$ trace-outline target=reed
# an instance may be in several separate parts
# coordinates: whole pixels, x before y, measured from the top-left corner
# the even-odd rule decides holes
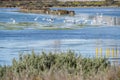
[[[110,66],[109,62],[102,58],[84,58],[79,55],[77,55],[73,52],[72,51],[57,53],[47,53],[43,52],[39,54],[37,54],[33,51],[32,50],[31,54],[26,54],[24,55],[20,54],[18,60],[14,59],[13,58],[12,65],[10,66],[0,66],[0,80],[119,80],[120,78],[120,68],[112,68],[112,66]]]

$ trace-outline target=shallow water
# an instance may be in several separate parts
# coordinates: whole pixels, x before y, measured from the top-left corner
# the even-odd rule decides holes
[[[27,13],[15,12],[19,9],[9,8],[4,8],[0,9],[0,63],[1,65],[5,64],[10,65],[12,61],[13,58],[18,58],[19,53],[23,53],[25,54],[31,52],[31,50],[33,50],[38,53],[42,51],[46,51],[47,52],[51,51],[56,53],[62,51],[72,50],[81,55],[84,57],[97,57],[95,56],[101,57],[99,56],[114,58],[112,57],[119,58],[120,56],[120,8],[64,8],[68,10],[73,10],[77,13],[76,14],[75,16],[59,16],[55,15],[35,14]],[[54,9],[59,9],[57,8],[51,8]]]

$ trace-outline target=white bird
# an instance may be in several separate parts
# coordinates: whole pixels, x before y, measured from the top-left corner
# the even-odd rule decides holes
[[[72,19],[71,19],[65,18],[63,22],[66,23],[72,23],[76,21]]]
[[[15,19],[11,18],[10,20],[12,20],[12,23],[15,24],[16,23]]]
[[[54,18],[44,18],[41,20],[46,21],[50,23],[53,23],[54,22]]]
[[[49,18],[47,21],[50,23],[54,22],[54,19],[53,18]]]
[[[39,17],[37,17],[33,20],[36,21],[37,21]]]
[[[96,25],[97,23],[95,22],[97,22],[95,18],[93,18],[92,22],[91,20],[91,25]]]
[[[83,24],[87,24],[88,20],[87,19],[83,21]]]

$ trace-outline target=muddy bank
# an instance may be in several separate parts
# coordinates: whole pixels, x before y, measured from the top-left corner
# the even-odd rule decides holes
[[[75,14],[75,12],[74,11],[62,10],[52,10],[48,8],[42,9],[25,9],[21,8],[20,10],[21,12],[30,13],[35,13],[42,14],[46,14],[59,15],[65,15],[74,16]]]

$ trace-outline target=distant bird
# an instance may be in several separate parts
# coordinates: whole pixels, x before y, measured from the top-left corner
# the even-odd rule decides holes
[[[37,18],[34,18],[34,21],[37,21],[39,17],[35,17]]]
[[[54,19],[53,18],[49,18],[48,21],[49,23],[53,23],[54,21]]]
[[[97,18],[93,18],[92,22],[91,20],[91,25],[96,25],[97,24],[96,21],[97,23],[96,19]]]
[[[15,24],[16,23],[15,19],[11,18],[10,20],[12,20],[12,23]]]
[[[83,24],[87,24],[88,22],[87,18],[86,20],[84,20]]]
[[[49,22],[52,23],[55,21],[55,17],[53,16],[52,15],[49,19]]]
[[[41,20],[46,21],[50,23],[53,23],[55,19],[53,18],[44,18]]]
[[[74,23],[74,25],[77,21],[74,19],[69,19],[65,18],[63,22],[66,23]]]
[[[82,24],[87,22],[87,20],[83,19],[85,18],[79,19],[70,19],[72,18],[69,19],[65,18],[63,22],[66,23],[78,24]]]

